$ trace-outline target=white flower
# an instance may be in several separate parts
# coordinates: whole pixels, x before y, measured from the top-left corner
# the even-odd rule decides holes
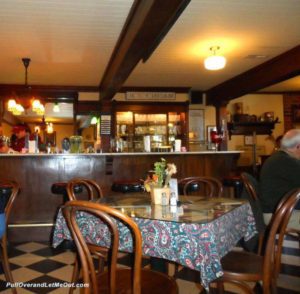
[[[172,176],[172,175],[177,173],[177,169],[175,164],[173,163],[168,163],[167,166],[166,173],[171,176]]]

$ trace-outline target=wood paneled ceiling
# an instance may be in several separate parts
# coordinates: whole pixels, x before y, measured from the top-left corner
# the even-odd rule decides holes
[[[226,0],[192,0],[147,61],[138,63],[123,85],[129,87],[189,87],[193,89],[206,91],[299,45],[300,41],[300,0],[254,0],[248,1]],[[0,84],[24,84],[24,68],[20,58],[29,56],[32,60],[29,69],[29,85],[90,86],[99,87],[132,5],[137,2],[143,3],[157,2],[152,0],[137,1],[131,0],[53,0],[49,1],[31,0],[0,0],[0,62],[1,66],[0,77]],[[220,53],[227,57],[227,67],[223,70],[214,72],[205,70],[203,66],[203,59],[210,55],[209,48],[215,45],[221,46]],[[296,83],[289,86],[291,90],[300,90],[300,85]]]

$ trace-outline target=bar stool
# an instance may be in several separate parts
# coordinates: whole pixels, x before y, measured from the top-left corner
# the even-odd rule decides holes
[[[51,187],[51,192],[54,194],[62,195],[63,197],[63,203],[65,203],[69,200],[67,192],[67,182],[55,182]],[[74,192],[75,194],[80,193],[84,190],[83,189],[81,185],[74,185]]]
[[[240,198],[241,196],[242,191],[243,187],[243,182],[240,176],[234,175],[232,176],[227,176],[223,178],[223,186],[225,187],[229,187],[233,188],[234,192],[234,198]]]
[[[143,192],[144,190],[143,184],[139,181],[135,180],[116,180],[118,181],[114,181],[111,187],[111,190],[115,192],[127,193],[136,192]]]
[[[184,194],[184,188],[187,183],[188,182],[194,177],[187,177],[189,178],[184,178],[180,180],[179,179],[178,186],[179,194],[182,195]],[[188,192],[194,192],[198,190],[199,190],[199,183],[196,182],[194,183],[189,184],[187,191]]]

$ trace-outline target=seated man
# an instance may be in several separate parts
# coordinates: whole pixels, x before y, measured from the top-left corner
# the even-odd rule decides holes
[[[281,141],[281,148],[267,159],[262,167],[260,174],[260,195],[263,213],[266,224],[270,221],[272,215],[275,211],[278,204],[285,194],[295,188],[300,188],[300,129],[290,129],[283,137]],[[289,228],[300,229],[300,209],[300,203],[298,203],[294,212],[293,213],[288,226]]]

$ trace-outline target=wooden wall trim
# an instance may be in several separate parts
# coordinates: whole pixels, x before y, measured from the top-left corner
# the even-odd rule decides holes
[[[11,95],[15,90],[15,92],[20,91],[30,91],[34,93],[36,92],[40,93],[44,95],[48,95],[52,97],[58,96],[71,97],[76,97],[78,96],[78,92],[99,92],[99,87],[95,86],[77,86],[73,85],[69,86],[59,85],[31,85],[28,87],[24,86],[26,85],[16,84],[0,84],[0,94],[5,95]]]
[[[258,90],[293,77],[300,74],[300,44],[292,49],[262,64],[239,75],[219,85],[212,88],[207,91],[207,104],[222,105],[233,99]]]
[[[122,87],[119,92],[123,93],[130,92],[167,92],[184,93],[189,93],[191,89],[190,87],[137,87],[131,86],[133,87]]]
[[[166,0],[162,1],[158,0],[147,0],[141,1],[136,0],[133,5],[119,38],[100,84],[100,97],[102,100],[111,99],[121,88],[121,87],[140,60],[148,58],[153,51],[149,52],[149,49],[154,50],[172,26],[191,0]]]

